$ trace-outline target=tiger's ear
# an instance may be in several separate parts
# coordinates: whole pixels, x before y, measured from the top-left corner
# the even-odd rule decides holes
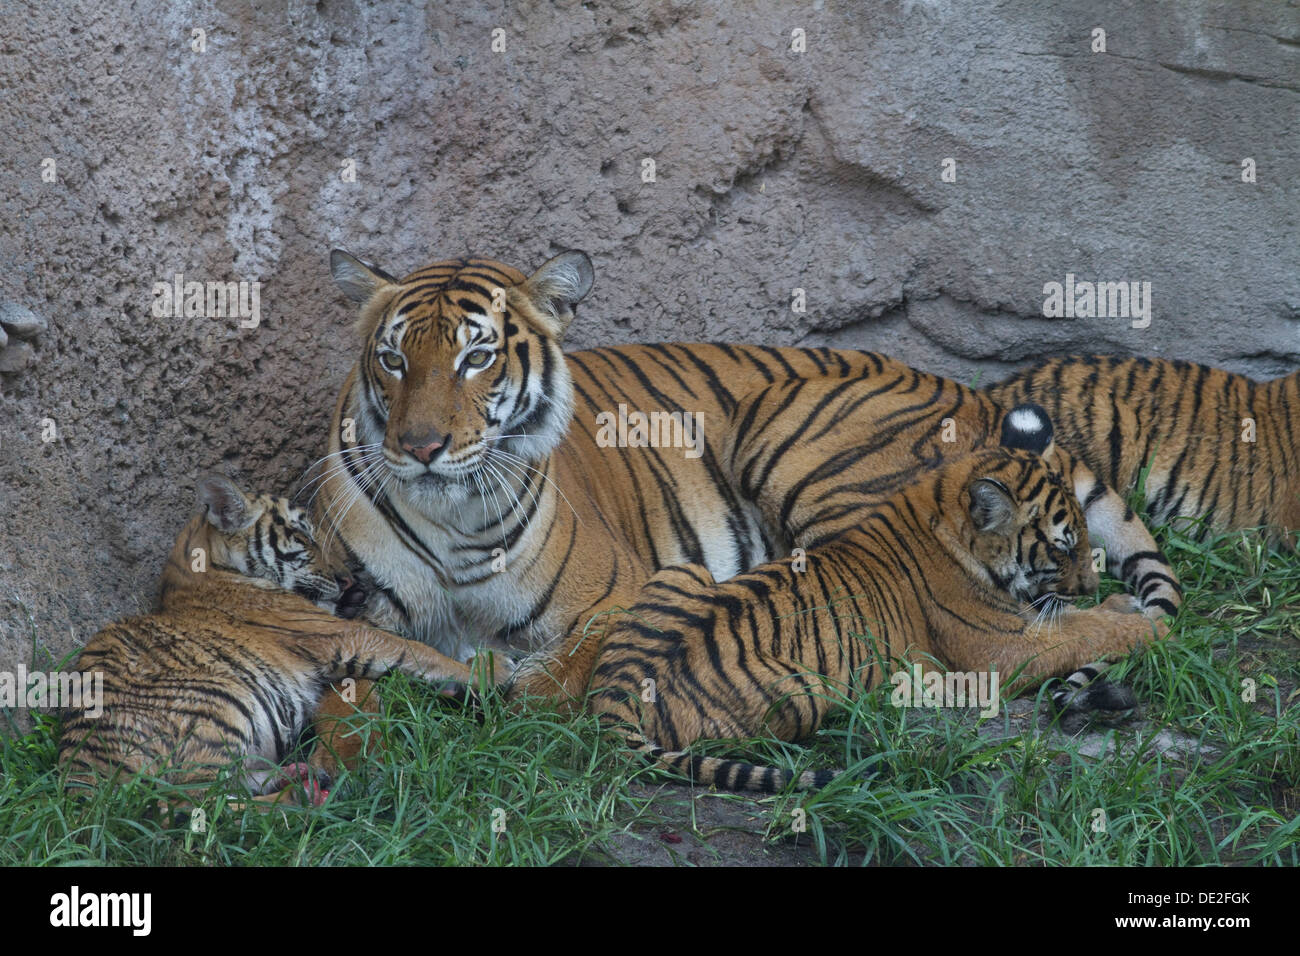
[[[982,533],[989,532],[1001,534],[1009,533],[1012,529],[1015,512],[1015,503],[1008,489],[997,479],[986,477],[974,480],[968,487],[971,499],[970,516],[977,530]]]
[[[545,263],[523,283],[516,287],[517,292],[525,296],[541,315],[551,334],[557,338],[563,335],[574,316],[574,306],[590,292],[594,282],[594,270],[589,256],[580,250],[569,250],[556,256]]]
[[[331,274],[336,283],[348,298],[355,303],[362,304],[369,300],[381,286],[397,283],[396,279],[385,271],[376,267],[370,267],[354,256],[341,249],[333,249],[330,255],[330,264]]]
[[[199,506],[203,509],[206,520],[219,531],[230,534],[246,529],[256,520],[257,516],[246,497],[228,477],[217,472],[209,472],[199,477],[197,484]]]
[[[1054,431],[1052,423],[1046,411],[1039,404],[1028,402],[1017,405],[1007,413],[1002,422],[1001,437],[1001,445],[1006,448],[1026,450],[1046,458],[1052,448],[1054,439]]]

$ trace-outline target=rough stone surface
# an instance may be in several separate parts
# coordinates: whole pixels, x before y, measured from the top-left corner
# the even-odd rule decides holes
[[[16,337],[25,338],[31,338],[39,335],[47,330],[48,324],[44,318],[38,315],[28,308],[14,303],[0,303],[0,329],[4,329]]]
[[[16,373],[25,370],[34,362],[35,352],[31,345],[25,342],[15,342],[0,349],[0,373]]]
[[[593,254],[598,280],[571,333],[571,345],[693,338],[872,347],[967,381],[1046,353],[1085,349],[1181,356],[1271,377],[1299,362],[1300,14],[1282,2],[914,2],[871,4],[761,0],[736,5],[639,0],[456,4],[122,0],[29,4],[0,0],[0,222],[0,297],[49,319],[24,371],[0,376],[0,670],[65,655],[111,618],[150,607],[163,555],[191,505],[195,473],[216,465],[263,489],[290,489],[322,447],[330,409],[355,347],[348,305],[328,280],[327,250],[339,245],[399,273],[448,254],[486,253],[528,270],[559,249],[578,246]],[[1044,319],[1044,285],[1070,273],[1082,279],[1150,281],[1155,310],[1147,330],[1120,319]],[[154,284],[187,281],[260,281],[260,321],[154,315]],[[791,311],[793,289],[805,289],[807,312]],[[1106,29],[1106,52],[1092,51],[1095,27]],[[806,31],[806,52],[791,50],[793,29]],[[1257,182],[1242,182],[1243,160],[1253,159]],[[644,159],[655,160],[655,182],[642,181]],[[940,176],[951,157],[957,181]]]

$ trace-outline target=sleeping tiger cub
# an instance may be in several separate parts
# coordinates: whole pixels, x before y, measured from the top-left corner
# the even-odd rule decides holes
[[[243,756],[246,784],[253,793],[271,796],[299,776],[315,798],[321,775],[300,762],[281,769],[332,680],[378,677],[395,670],[433,681],[468,683],[470,669],[422,645],[332,615],[332,608],[351,614],[360,609],[354,590],[335,576],[316,545],[304,512],[283,499],[266,495],[247,497],[226,477],[214,474],[199,479],[200,514],[193,517],[177,539],[162,576],[161,611],[112,623],[89,640],[77,663],[78,670],[103,673],[102,714],[65,710],[58,751],[70,786],[89,785],[118,771],[163,774],[178,784],[214,780],[220,768]]]
[[[825,528],[813,520],[801,527],[810,544],[805,554],[766,564],[720,583],[699,564],[667,569],[652,577],[637,604],[617,620],[597,659],[592,706],[606,728],[621,730],[633,746],[701,784],[772,792],[793,782],[802,789],[824,786],[833,772],[799,774],[685,752],[692,743],[705,738],[746,738],[765,733],[792,741],[812,734],[839,699],[882,682],[887,664],[936,660],[956,671],[991,671],[1008,677],[1024,664],[1019,687],[1108,656],[1122,655],[1167,629],[1135,612],[1128,595],[1115,595],[1097,608],[1077,610],[1057,597],[1092,592],[1097,585],[1084,515],[1060,466],[1054,444],[1041,453],[1005,448],[984,449],[948,462],[873,505],[825,513]],[[1042,618],[1034,604],[1053,605]]]
[[[947,379],[891,363],[873,375],[848,379],[791,379],[774,383],[743,396],[726,425],[721,459],[740,497],[756,504],[767,535],[786,553],[792,547],[808,547],[855,524],[862,507],[899,491],[942,463],[1001,440],[1015,447],[1040,449],[1054,437],[1050,421],[1039,424],[1034,413],[1021,409],[1016,416],[986,395]],[[1084,464],[1056,445],[1053,459],[1084,512],[1090,537],[1105,545],[1106,567],[1127,585],[1142,612],[1153,619],[1177,612],[1182,595],[1174,572],[1139,517]],[[1016,426],[1023,415],[1028,430]]]
[[[1206,527],[1224,530],[1261,526],[1272,540],[1294,548],[1300,524],[1300,371],[1266,383],[1203,365],[1162,359],[1071,356],[1038,364],[986,389],[1002,405],[1032,400],[1043,405],[1059,427],[1059,441],[1113,487],[1125,493],[1137,487],[1142,469],[1151,464],[1144,486],[1147,509],[1155,522],[1207,518]]]
[[[1051,437],[1050,422],[1036,440],[1031,432],[1018,432],[1015,417],[985,394],[938,376],[887,362],[874,375],[845,380],[793,379],[774,383],[742,397],[727,424],[723,461],[742,499],[755,502],[767,535],[785,549],[813,544],[806,529],[814,525],[823,537],[852,522],[861,506],[907,486],[940,463],[991,443],[995,435],[1013,447],[1040,449]],[[1106,568],[1126,583],[1142,613],[1156,619],[1176,612],[1182,600],[1177,578],[1146,527],[1115,491],[1101,483],[1088,467],[1058,447],[1058,464],[1084,511],[1093,543],[1105,544]],[[1082,716],[1098,711],[1128,710],[1138,702],[1130,690],[1096,678],[1107,669],[1098,661],[1055,682],[1051,700],[1058,709]],[[1033,415],[1029,416],[1030,429],[1038,427]]]

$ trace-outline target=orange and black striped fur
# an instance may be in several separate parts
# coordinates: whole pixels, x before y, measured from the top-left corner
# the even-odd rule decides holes
[[[103,675],[102,707],[64,712],[58,757],[71,785],[91,785],[98,779],[144,771],[181,783],[213,780],[223,768],[242,757],[246,784],[255,793],[269,793],[289,782],[281,765],[308,724],[330,681],[346,678],[370,679],[395,670],[454,687],[470,680],[469,668],[420,644],[333,615],[331,609],[357,611],[358,603],[314,542],[306,514],[281,497],[247,497],[222,475],[207,475],[198,482],[201,512],[188,523],[174,546],[163,573],[160,611],[110,624],[91,639],[80,655],[77,669]],[[310,774],[305,765],[293,764],[293,773]]]
[[[980,448],[1016,439],[1016,416],[984,394],[949,380],[891,363],[867,376],[842,380],[789,380],[771,384],[743,397],[727,425],[722,460],[741,498],[755,502],[768,535],[786,553],[793,547],[810,547],[855,524],[864,505],[879,501],[918,480],[936,466]],[[1083,508],[1091,538],[1104,547],[1106,567],[1130,589],[1143,613],[1153,618],[1175,613],[1182,600],[1176,576],[1143,523],[1114,491],[1100,481],[1086,465],[1068,453],[1059,427],[1055,428],[1054,462]]]
[[[1300,372],[1265,382],[1201,365],[1164,359],[1073,356],[1040,363],[988,388],[988,393],[1002,405],[1032,400],[1044,406],[1058,426],[1058,440],[1112,487],[1126,493],[1138,485],[1142,469],[1151,466],[1143,484],[1147,509],[1154,522],[1206,518],[1205,527],[1222,530],[1261,527],[1275,541],[1294,547],[1300,526]]]
[[[587,686],[599,638],[582,630],[595,617],[597,631],[608,611],[633,604],[642,585],[660,568],[695,561],[723,579],[772,556],[754,509],[738,497],[717,456],[722,429],[740,394],[781,378],[867,374],[897,364],[863,353],[698,344],[616,346],[563,354],[560,341],[594,280],[590,260],[581,252],[562,253],[527,277],[507,265],[479,258],[436,263],[399,279],[336,250],[330,261],[335,280],[360,307],[358,360],[342,389],[315,502],[321,536],[376,583],[366,619],[464,660],[485,649],[525,661],[514,675],[513,691],[580,699]],[[621,413],[659,416],[659,432],[616,427]]]
[[[821,787],[833,774],[808,772],[795,779],[783,771],[686,752],[699,739],[772,735],[791,741],[811,735],[838,702],[889,677],[886,668],[911,661],[961,672],[996,671],[1005,681],[1024,664],[1021,684],[1068,672],[1098,658],[1125,654],[1165,627],[1134,612],[1128,595],[1115,595],[1100,607],[1078,611],[1055,596],[1088,593],[1097,586],[1085,520],[1053,446],[1043,453],[996,448],[954,458],[906,487],[851,512],[827,511],[825,529],[814,518],[801,527],[810,543],[805,554],[769,563],[720,583],[700,564],[668,569],[653,576],[637,604],[617,620],[601,650],[594,676],[592,705],[606,727],[621,729],[633,745],[697,782],[735,789],[777,790],[793,782],[800,788]],[[1044,614],[1033,603],[1052,605]]]

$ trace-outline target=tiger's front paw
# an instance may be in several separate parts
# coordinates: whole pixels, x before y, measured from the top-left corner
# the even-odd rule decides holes
[[[1105,634],[1095,648],[1108,658],[1123,657],[1150,641],[1164,638],[1169,633],[1169,624],[1167,619],[1155,621],[1140,614],[1130,613],[1115,613],[1112,609],[1099,607],[1095,610],[1098,616],[1096,621]]]
[[[490,687],[502,685],[508,681],[518,668],[518,663],[508,656],[491,650],[479,652],[466,662],[472,672],[471,685],[476,691],[480,686]]]
[[[1106,598],[1099,606],[1102,610],[1118,613],[1142,613],[1143,609],[1140,599],[1133,595],[1126,592],[1118,592]]]
[[[1133,647],[1155,640],[1163,639],[1168,635],[1170,628],[1170,619],[1165,617],[1158,620],[1142,617],[1134,622],[1133,630],[1138,637],[1133,643]]]

